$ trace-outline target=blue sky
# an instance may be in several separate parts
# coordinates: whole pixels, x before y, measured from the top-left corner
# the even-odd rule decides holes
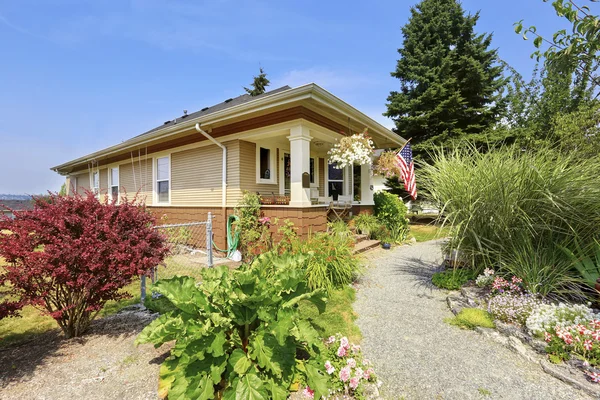
[[[64,179],[48,169],[52,166],[117,143],[180,115],[183,109],[194,111],[241,94],[262,64],[272,82],[271,88],[315,82],[390,128],[393,124],[381,116],[389,92],[398,88],[399,82],[388,74],[394,69],[402,39],[400,29],[409,17],[409,8],[417,1],[341,1],[113,0],[0,0],[0,189],[0,193],[30,194],[59,189]],[[523,74],[530,74],[533,64],[529,57],[533,46],[513,33],[513,23],[521,19],[538,26],[541,33],[552,33],[563,26],[550,5],[540,0],[464,0],[463,5],[468,12],[482,11],[477,32],[494,32],[493,46],[499,48],[500,56]]]

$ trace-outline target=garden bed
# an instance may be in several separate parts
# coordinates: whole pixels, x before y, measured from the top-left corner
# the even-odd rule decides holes
[[[547,343],[533,336],[519,325],[508,323],[494,319],[495,328],[474,327],[474,330],[487,337],[505,346],[531,362],[538,363],[545,372],[566,383],[595,397],[600,397],[600,385],[592,382],[586,378],[585,372],[590,371],[590,367],[584,362],[574,358],[564,363],[556,364],[549,361],[546,351]],[[452,294],[447,297],[447,305],[454,315],[458,315],[463,309],[478,308],[487,308],[489,289],[475,286],[463,286],[459,293]]]

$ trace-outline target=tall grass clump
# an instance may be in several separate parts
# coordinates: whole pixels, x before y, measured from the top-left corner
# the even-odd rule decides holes
[[[422,165],[420,181],[422,188],[440,208],[447,224],[452,225],[454,234],[451,245],[469,259],[473,268],[478,271],[489,265],[509,269],[524,279],[529,276],[540,292],[559,292],[571,286],[573,270],[564,265],[564,258],[552,249],[577,241],[584,247],[598,238],[600,222],[600,160],[593,158],[582,160],[549,148],[543,148],[533,152],[524,152],[520,148],[507,146],[483,154],[472,144],[466,144],[449,152],[440,150],[432,153],[432,164]],[[564,278],[549,277],[554,274],[560,274]]]

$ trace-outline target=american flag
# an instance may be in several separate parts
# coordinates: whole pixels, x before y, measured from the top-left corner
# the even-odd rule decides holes
[[[406,143],[406,144],[397,155],[397,164],[399,168],[401,173],[401,177],[404,182],[405,190],[409,193],[413,200],[417,198],[417,192],[415,178],[413,157],[412,156],[412,149],[410,143]]]

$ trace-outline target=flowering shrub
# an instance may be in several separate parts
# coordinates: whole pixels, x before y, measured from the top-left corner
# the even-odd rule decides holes
[[[147,273],[162,261],[169,251],[164,237],[152,227],[156,220],[144,208],[122,198],[119,205],[114,202],[100,202],[91,192],[86,195],[62,196],[52,194],[44,199],[36,198],[33,210],[17,212],[14,220],[0,218],[0,254],[7,262],[0,271],[0,285],[8,289],[0,306],[0,318],[15,315],[26,305],[32,305],[43,310],[55,319],[67,337],[78,336],[83,333],[108,300],[118,300],[128,296],[119,290],[131,282],[136,276]]]
[[[323,355],[325,361],[323,367],[329,378],[330,395],[335,395],[341,393],[352,396],[358,399],[364,398],[363,392],[365,383],[369,382],[374,383],[378,381],[370,361],[363,358],[360,346],[350,343],[346,337],[342,337],[338,334],[337,336],[331,336],[325,341],[326,349]]]
[[[478,287],[485,287],[491,285],[493,282],[495,278],[494,273],[495,275],[495,271],[492,269],[486,268],[483,274],[480,274],[475,281]]]
[[[492,284],[492,293],[493,295],[505,293],[513,293],[515,294],[523,292],[522,285],[523,280],[515,276],[511,277],[511,281],[508,281],[502,277],[496,276]]]
[[[527,319],[536,307],[544,303],[539,299],[532,295],[525,293],[516,293],[506,292],[490,298],[488,305],[488,310],[494,317],[494,318],[504,322],[524,325]]]
[[[551,304],[543,304],[536,307],[526,321],[526,326],[533,334],[538,335],[555,330],[556,327],[563,328],[573,325],[582,324],[595,319],[600,319],[600,315],[594,314],[592,309],[585,305],[581,304],[570,304],[560,303],[559,305]]]
[[[367,133],[366,129],[361,133],[342,138],[328,153],[331,163],[336,163],[336,168],[340,169],[357,164],[360,165],[371,164],[373,154],[374,146],[373,142]]]
[[[575,355],[584,360],[593,366],[600,365],[600,321],[595,318],[584,323],[569,325],[562,327],[557,325],[552,332],[544,332],[544,338],[547,343],[546,352],[553,355],[561,360],[569,359],[571,355]]]

